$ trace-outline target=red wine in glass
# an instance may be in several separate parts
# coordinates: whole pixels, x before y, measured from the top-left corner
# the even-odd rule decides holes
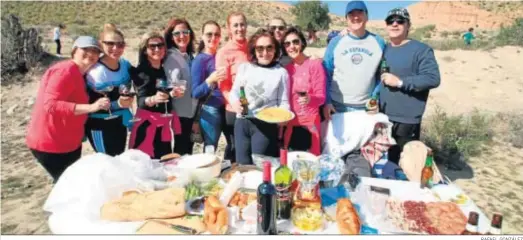
[[[173,90],[174,86],[175,85],[171,82],[173,81],[169,81],[166,79],[157,79],[156,86],[157,89],[161,92],[168,94]],[[165,102],[165,113],[161,115],[164,117],[170,117],[173,115],[169,113],[168,112],[168,102]]]
[[[108,97],[108,94],[112,92],[114,88],[114,86],[108,86],[98,91],[99,92],[103,95],[105,96],[103,97]],[[110,120],[118,117],[118,115],[112,115],[110,108],[108,108],[109,116],[103,119],[108,120]]]
[[[132,89],[134,88],[132,83],[130,82],[126,84],[121,84],[119,87],[119,92],[121,96],[134,98],[136,96],[136,92]],[[136,118],[134,114],[131,115],[133,115],[133,118],[128,121],[132,122],[136,122],[141,120],[140,118]],[[130,110],[132,114],[132,108],[132,107],[130,107]]]

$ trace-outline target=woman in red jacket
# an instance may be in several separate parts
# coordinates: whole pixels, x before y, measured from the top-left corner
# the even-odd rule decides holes
[[[26,143],[38,161],[56,181],[65,170],[69,166],[81,157],[82,140],[84,136],[84,125],[88,114],[103,109],[107,109],[110,105],[108,98],[101,98],[92,104],[88,104],[88,97],[83,76],[91,66],[97,62],[101,51],[95,39],[89,36],[79,36],[74,43],[70,60],[62,61],[52,66],[46,71],[41,80],[30,122],[27,130]]]

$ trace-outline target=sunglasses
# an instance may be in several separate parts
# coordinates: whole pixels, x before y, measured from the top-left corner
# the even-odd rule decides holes
[[[255,49],[258,53],[263,53],[265,51],[270,52],[274,50],[274,45],[263,46],[259,45],[260,46],[256,46]]]
[[[298,39],[294,39],[291,41],[286,41],[282,44],[284,44],[284,47],[288,47],[292,44],[291,43],[294,45],[300,45],[301,43],[302,42]]]
[[[176,36],[177,37],[181,35],[181,34],[188,35],[192,32],[189,30],[184,30],[182,31],[174,31],[172,32],[173,36]]]
[[[244,27],[247,25],[244,23],[237,23],[233,24],[233,27],[237,28],[238,27]]]
[[[149,44],[148,43],[147,48],[151,50],[162,49],[165,47],[165,43],[159,43],[155,44]]]
[[[217,38],[220,38],[221,37],[221,33],[216,33],[208,32],[204,34],[206,35],[205,36],[209,38],[212,38],[213,36]]]
[[[284,31],[285,30],[285,26],[270,26],[270,30],[273,31],[275,31],[277,29],[280,31]]]
[[[406,23],[406,19],[402,18],[389,18],[391,19],[387,19],[386,22],[387,25],[391,25],[395,22],[400,25],[402,25]]]
[[[123,42],[106,41],[102,41],[102,43],[110,47],[111,48],[113,48],[115,45],[117,48],[121,48],[125,47],[125,42],[121,41]]]

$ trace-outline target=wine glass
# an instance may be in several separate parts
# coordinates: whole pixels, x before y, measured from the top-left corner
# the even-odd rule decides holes
[[[300,97],[307,97],[308,93],[309,85],[308,87],[307,79],[300,76],[295,78],[294,87],[294,92]],[[301,105],[300,104],[299,111],[300,115],[302,115],[306,114],[305,109],[305,104]]]
[[[108,86],[104,88],[97,91],[99,92],[103,95],[105,96],[103,97],[108,97],[108,94],[112,92],[114,88],[114,86]],[[109,116],[103,119],[107,120],[110,120],[118,117],[118,115],[112,115],[112,113],[109,106],[109,108],[106,110],[109,112]]]
[[[174,82],[172,83],[176,93],[181,92],[183,96],[184,92],[185,93],[187,82],[186,80],[174,80],[176,81],[172,81]]]
[[[162,78],[158,78],[156,82],[156,88],[160,91],[164,93],[169,94],[172,90],[174,86],[172,82]],[[168,102],[165,102],[165,113],[161,115],[164,117],[170,117],[173,115],[169,113],[168,112]]]
[[[134,85],[130,82],[126,84],[121,84],[119,87],[119,92],[121,96],[134,98],[136,95],[136,93],[134,89]],[[128,121],[132,122],[136,122],[141,120],[140,118],[136,118],[134,113],[133,115],[133,118]],[[130,110],[132,114],[132,107],[130,107]]]

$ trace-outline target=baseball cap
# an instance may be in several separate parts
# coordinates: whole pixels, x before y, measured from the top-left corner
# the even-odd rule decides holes
[[[346,8],[345,15],[346,16],[351,12],[354,10],[359,10],[364,11],[367,15],[368,13],[368,11],[366,5],[363,1],[351,1],[347,4]]]
[[[100,48],[96,39],[90,36],[80,36],[74,41],[73,45],[73,49],[76,48],[85,48],[92,47],[97,48],[100,52],[102,51]]]
[[[391,10],[390,10],[387,15],[386,20],[390,18],[390,17],[397,16],[401,17],[409,21],[410,21],[410,15],[407,9],[405,8],[395,8]]]

